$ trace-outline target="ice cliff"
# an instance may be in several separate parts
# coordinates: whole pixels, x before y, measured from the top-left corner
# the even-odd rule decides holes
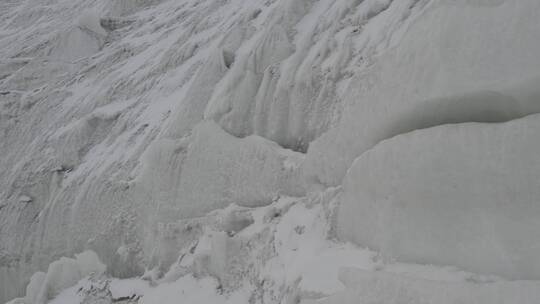
[[[540,2],[534,0],[226,0],[7,0],[0,2],[0,302],[21,303],[251,303],[538,303],[540,279],[540,92]]]

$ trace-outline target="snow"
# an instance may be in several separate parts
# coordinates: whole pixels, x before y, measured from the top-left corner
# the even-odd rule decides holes
[[[215,120],[227,131],[238,136],[244,136],[254,133],[270,139],[285,147],[304,152],[311,141],[329,129],[339,117],[341,99],[335,87],[350,78],[349,66],[353,64],[352,54],[361,50],[354,49],[350,42],[353,37],[350,33],[359,23],[358,19],[380,6],[378,2],[369,1],[354,8],[354,1],[322,1],[318,4],[307,1],[300,1],[295,4],[284,2],[283,10],[270,17],[265,29],[256,35],[238,49],[235,62],[228,73],[217,86],[204,117]],[[340,19],[341,26],[332,26],[333,21]],[[293,39],[289,38],[291,30],[298,33]]]
[[[81,280],[89,275],[98,276],[105,272],[106,266],[101,263],[97,255],[91,251],[86,251],[76,255],[75,258],[69,258],[63,257],[49,265],[46,273],[42,272],[36,272],[31,278],[26,290],[26,294],[24,298],[17,300],[27,304],[44,304],[57,297],[62,298],[69,294],[73,293],[66,290],[75,285]],[[57,303],[63,303],[62,301]]]
[[[121,280],[115,279],[110,282],[109,289],[111,293],[111,297],[114,299],[117,299],[133,297],[133,295],[142,295],[146,293],[150,287],[148,282],[140,279],[129,279]]]
[[[51,48],[48,55],[54,60],[72,62],[76,61],[95,54],[100,50],[104,42],[104,38],[102,33],[100,32],[105,30],[98,25],[99,28],[86,19],[81,19],[80,23],[83,23],[66,30],[65,32],[59,34],[56,40],[56,45]]]
[[[540,265],[537,255],[540,245],[540,235],[537,220],[540,215],[540,206],[536,203],[540,194],[540,162],[536,157],[540,124],[540,116],[532,115],[505,123],[481,124],[477,123],[450,124],[406,133],[384,141],[360,156],[349,170],[344,182],[344,189],[337,222],[339,234],[345,239],[381,252],[385,256],[401,261],[417,263],[455,266],[474,273],[498,275],[510,279],[540,279]]]
[[[215,210],[199,221],[204,224],[204,231],[199,232],[197,240],[178,249],[180,256],[177,262],[173,263],[167,273],[160,276],[149,273],[140,278],[118,279],[93,275],[71,284],[49,302],[57,304],[72,303],[108,303],[116,301],[137,301],[141,303],[214,303],[218,304],[262,302],[285,303],[357,303],[358,299],[391,303],[403,303],[416,303],[422,299],[428,303],[457,303],[461,301],[479,303],[504,303],[514,299],[518,303],[534,303],[538,292],[538,283],[534,281],[508,281],[495,277],[483,276],[446,267],[389,262],[382,260],[376,252],[332,240],[333,217],[341,189],[336,188],[319,195],[301,199],[284,197],[267,206],[252,208],[236,206]],[[252,223],[232,233],[224,230],[223,221],[230,218],[231,214],[241,214],[252,219]],[[32,281],[38,281],[46,275],[38,272]],[[20,303],[35,303],[24,301]]]
[[[28,196],[24,195],[23,195],[19,197],[19,202],[24,203],[28,203],[32,202],[32,198]]]
[[[77,0],[0,0],[0,303],[22,296],[12,303],[163,303],[185,301],[195,303],[297,303],[310,300],[330,301],[362,292],[370,300],[384,302],[402,291],[397,286],[412,289],[411,302],[421,297],[437,303],[434,291],[455,292],[456,297],[448,300],[493,300],[486,294],[500,287],[506,302],[519,302],[535,282],[507,282],[511,279],[537,278],[538,262],[530,245],[537,243],[534,199],[537,195],[534,139],[527,144],[523,130],[503,139],[512,121],[540,111],[538,1],[418,0]],[[415,232],[409,242],[393,238],[391,249],[364,242],[365,231],[354,228],[378,219],[360,210],[360,199],[376,188],[375,199],[396,203],[400,197],[389,195],[397,191],[412,207],[394,216],[408,221],[380,220],[381,235]],[[463,146],[449,146],[446,154],[427,144],[462,129],[441,148],[459,141]],[[446,211],[448,201],[463,207],[444,214],[461,215],[454,222],[437,214],[421,217],[433,209]],[[393,185],[384,174],[419,172],[417,179],[403,178]],[[445,237],[424,240],[426,221]],[[341,268],[364,270],[348,281],[340,278]],[[453,190],[445,180],[462,182],[463,191]],[[361,164],[374,171],[375,180],[356,167]],[[439,196],[417,201],[414,194],[427,193]],[[524,208],[509,209],[502,202],[513,201]],[[484,187],[479,195],[465,185],[470,184]],[[96,253],[73,259],[68,257],[89,250]],[[439,166],[418,159],[425,156],[434,158]],[[481,129],[481,141],[473,141],[474,130]],[[416,255],[393,255],[410,248]],[[444,233],[458,230],[459,238]],[[437,181],[436,188],[421,188]]]
[[[220,296],[218,292],[218,285],[216,281],[210,278],[206,279],[198,280],[192,277],[188,276],[182,278],[174,283],[165,283],[154,289],[149,291],[140,301],[141,304],[150,304],[155,303],[172,304],[177,303],[180,298],[184,303],[201,304],[208,304],[247,303],[247,298],[241,293],[232,295],[229,299]]]
[[[47,274],[43,272],[37,272],[32,275],[32,276],[26,288],[26,294],[23,300],[27,303],[37,303],[38,301],[40,292],[47,276]]]
[[[188,146],[183,146],[181,142],[169,139],[157,141],[145,155],[145,164],[136,182],[149,195],[154,195],[164,202],[158,207],[157,221],[166,222],[174,219],[201,216],[210,211],[234,203],[243,206],[258,206],[268,204],[279,194],[300,196],[304,193],[301,171],[296,167],[285,166],[285,162],[301,161],[303,156],[292,151],[292,157],[283,152],[281,147],[265,139],[253,136],[240,139],[232,136],[225,132],[212,121],[199,124],[193,130]],[[162,197],[169,194],[170,198]],[[168,171],[172,175],[165,175]]]
[[[305,170],[308,180],[328,186],[340,185],[348,169],[356,157],[383,140],[405,132],[446,123],[504,121],[540,111],[538,99],[539,62],[537,58],[540,46],[537,36],[540,29],[534,11],[540,9],[538,0],[518,1],[496,1],[494,6],[490,1],[432,1],[419,12],[415,11],[420,1],[410,11],[406,6],[409,1],[393,1],[390,7],[365,26],[371,43],[383,37],[389,37],[381,29],[389,30],[393,37],[389,49],[378,51],[375,57],[364,55],[362,60],[370,66],[354,75],[345,94],[343,116],[338,125],[311,143],[306,159]],[[397,31],[390,30],[392,26],[409,14]]]
[[[93,10],[88,10],[81,13],[81,16],[78,21],[78,26],[84,29],[90,30],[91,31],[99,35],[105,36],[108,34],[107,33],[104,28],[100,25],[100,19],[99,14],[97,11]]]
[[[538,281],[480,283],[474,282],[449,283],[418,279],[381,272],[369,272],[350,268],[342,270],[340,277],[349,288],[344,291],[319,301],[306,300],[299,303],[306,304],[339,304],[370,303],[401,304],[426,303],[430,304],[463,303],[491,304],[496,303],[536,303],[539,296]]]

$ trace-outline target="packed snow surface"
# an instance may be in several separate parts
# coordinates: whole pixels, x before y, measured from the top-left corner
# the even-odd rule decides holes
[[[509,303],[536,303],[540,272],[538,120],[540,109],[540,1],[534,0],[5,0],[0,2],[0,303],[222,303]]]

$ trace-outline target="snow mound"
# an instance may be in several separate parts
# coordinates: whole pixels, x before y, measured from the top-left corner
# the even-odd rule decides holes
[[[487,124],[469,123],[440,126],[404,134],[382,142],[360,156],[349,170],[344,182],[344,190],[337,220],[339,234],[342,238],[381,252],[388,257],[401,261],[429,264],[457,266],[465,270],[477,273],[498,275],[512,279],[540,279],[540,259],[537,253],[540,248],[540,227],[537,220],[540,215],[540,206],[537,199],[540,195],[540,160],[536,156],[540,150],[540,115],[532,115],[511,122]]]

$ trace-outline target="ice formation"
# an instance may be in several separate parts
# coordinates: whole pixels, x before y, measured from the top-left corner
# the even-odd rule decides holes
[[[540,275],[538,220],[538,114],[540,110],[540,25],[538,0],[110,0],[9,0],[0,2],[0,303],[123,303],[207,303],[354,303],[360,300],[389,303],[535,303]]]

